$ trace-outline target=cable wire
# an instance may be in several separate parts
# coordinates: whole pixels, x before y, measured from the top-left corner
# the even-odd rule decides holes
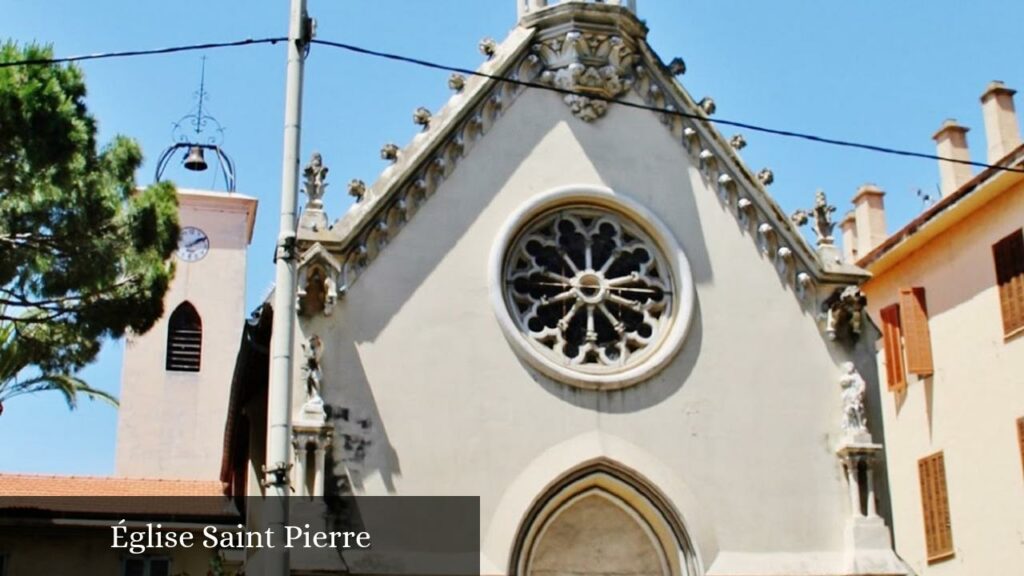
[[[766,127],[743,122],[704,116],[671,109],[663,108],[565,89],[541,83],[494,75],[478,71],[402,55],[374,50],[339,42],[313,39],[312,43],[341,49],[351,52],[415,65],[433,69],[486,78],[491,80],[558,93],[563,95],[584,96],[588,98],[622,106],[744,129],[751,131],[842,147],[858,149],[893,155],[941,161],[1009,172],[1024,173],[1024,169],[990,164],[982,162],[946,157],[930,154],[832,138],[788,130]]]
[[[572,96],[584,96],[592,99],[622,106],[748,130],[756,132],[842,147],[864,150],[885,154],[961,164],[987,169],[1019,173],[1024,173],[1024,169],[955,158],[821,136],[789,130],[773,128],[737,121],[694,114],[673,109],[663,108],[561,88],[541,83],[499,76],[461,67],[444,64],[394,53],[379,51],[340,42],[313,39],[311,43],[340,49],[355,53],[434,69],[490,79],[495,81]],[[20,66],[47,65],[94,60],[167,54],[192,51],[269,44],[287,41],[288,37],[267,37],[257,39],[249,38],[241,40],[176,46],[153,49],[98,53],[66,57],[0,62],[0,68]]]
[[[4,62],[0,62],[0,68],[23,66],[48,65],[94,60],[166,54],[202,50],[265,44],[274,44],[278,42],[287,41],[288,37],[268,37],[256,39],[250,38],[236,41],[207,43],[167,47],[154,49],[122,51],[90,54],[46,59],[33,59]]]

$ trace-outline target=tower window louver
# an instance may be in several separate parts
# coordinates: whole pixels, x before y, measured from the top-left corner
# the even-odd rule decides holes
[[[171,371],[199,372],[201,364],[202,337],[202,322],[198,313],[192,304],[188,302],[183,302],[171,314],[168,327],[166,358],[166,370]]]

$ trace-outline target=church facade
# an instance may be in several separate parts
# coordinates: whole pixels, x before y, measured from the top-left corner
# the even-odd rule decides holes
[[[772,174],[750,170],[740,157],[741,139],[723,137],[709,120],[715,103],[692,98],[675,78],[684,71],[681,61],[665,64],[650,48],[634,2],[520,1],[520,22],[503,43],[482,42],[484,76],[451,77],[452,98],[441,111],[415,113],[422,130],[406,147],[381,150],[393,162],[374,184],[350,183],[358,202],[330,226],[322,208],[323,166],[311,163],[305,184],[310,199],[300,221],[292,437],[291,483],[297,495],[467,495],[480,497],[482,574],[612,574],[742,576],[907,574],[891,547],[874,346],[877,330],[862,314],[864,270],[842,263],[832,242],[831,210],[823,196],[796,221],[809,221],[819,238],[813,248],[766,191]],[[237,496],[263,493],[269,313],[266,307],[247,327],[232,387],[221,477]]]

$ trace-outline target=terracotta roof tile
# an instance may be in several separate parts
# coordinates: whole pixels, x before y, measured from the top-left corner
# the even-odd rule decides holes
[[[113,517],[198,518],[236,519],[240,515],[231,500],[225,497],[223,485],[218,481],[195,481],[160,479],[0,474],[0,516],[15,516],[85,518]]]
[[[131,478],[41,475],[0,474],[0,496],[150,496],[154,497],[171,496],[223,496],[223,487],[220,481],[201,481]]]

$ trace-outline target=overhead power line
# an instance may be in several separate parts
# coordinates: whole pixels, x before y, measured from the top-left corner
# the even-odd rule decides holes
[[[898,156],[961,164],[987,169],[1018,173],[1024,173],[1024,168],[996,165],[980,162],[833,138],[807,133],[768,127],[737,121],[700,115],[673,109],[659,107],[565,89],[541,83],[494,75],[470,69],[403,55],[375,50],[340,42],[313,39],[311,43],[344,50],[353,53],[395,61],[432,69],[485,78],[496,81],[566,95],[581,96],[621,106],[743,129],[755,132],[848,148],[857,149]],[[0,68],[19,66],[46,65],[94,60],[167,54],[182,52],[277,43],[287,41],[287,37],[268,37],[234,41],[185,45],[153,49],[109,52],[56,58],[0,62]]]
[[[0,62],[0,68],[23,66],[48,65],[94,60],[166,54],[193,51],[276,43],[286,41],[288,37],[268,37],[256,39],[250,38],[236,41],[195,44],[143,50],[118,51],[45,59],[32,59],[4,62]]]
[[[953,158],[871,144],[843,140],[788,130],[766,127],[743,122],[698,115],[673,109],[663,108],[565,89],[541,83],[494,75],[478,71],[402,55],[374,50],[339,42],[313,39],[312,43],[341,49],[351,52],[415,65],[423,67],[485,78],[515,85],[558,93],[564,95],[585,96],[589,98],[626,107],[686,118],[763,133],[842,147],[865,150],[892,155],[925,159],[962,164],[988,169],[993,169],[1010,172],[1024,173],[1024,169],[990,164],[982,162]]]

